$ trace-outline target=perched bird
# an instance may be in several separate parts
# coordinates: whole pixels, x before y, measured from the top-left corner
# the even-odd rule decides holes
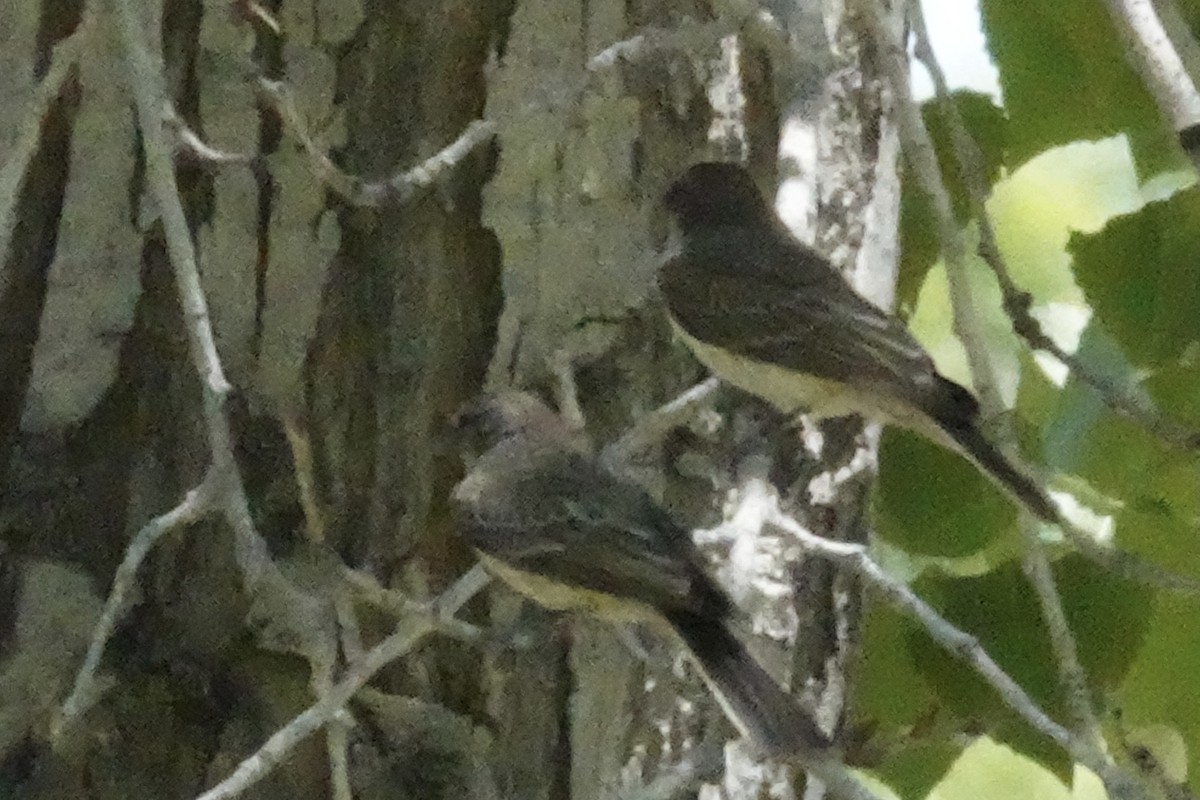
[[[702,363],[727,382],[763,398],[787,414],[806,412],[819,419],[853,414],[905,427],[966,456],[1015,500],[1044,521],[1059,522],[1059,512],[1044,491],[989,442],[980,431],[978,402],[968,390],[940,375],[930,357],[898,318],[860,297],[826,259],[791,236],[741,165],[708,161],[692,166],[670,186],[663,199],[682,235],[682,248],[659,269],[658,284],[676,331]]]
[[[464,534],[492,573],[518,591],[550,609],[584,611],[612,621],[644,623],[675,635],[692,655],[733,725],[766,755],[779,758],[818,753],[829,747],[829,742],[798,704],[754,659],[730,628],[738,613],[733,603],[706,571],[704,561],[687,532],[641,489],[602,468],[581,436],[557,414],[527,392],[506,391],[475,402],[458,414],[456,426],[464,435],[473,434],[486,448],[451,494],[463,522]]]

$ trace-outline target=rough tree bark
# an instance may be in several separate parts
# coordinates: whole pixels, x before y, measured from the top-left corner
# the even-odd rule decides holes
[[[846,220],[894,232],[894,196],[876,189],[894,166],[894,142],[871,70],[852,33],[838,33],[843,56],[833,81],[796,53],[797,41],[821,42],[812,17],[766,33],[736,14],[737,3],[526,0],[211,4],[192,0],[132,3],[167,82],[178,179],[222,361],[235,391],[224,401],[256,527],[286,578],[320,613],[301,625],[329,638],[317,654],[296,642],[298,623],[246,587],[228,527],[214,517],[169,534],[138,572],[138,590],[100,664],[110,686],[68,737],[49,734],[81,662],[104,598],[134,533],[204,480],[209,462],[201,381],[192,364],[159,210],[151,196],[114,9],[126,0],[50,0],[0,9],[0,98],[17,112],[0,121],[0,797],[197,797],[321,695],[395,625],[399,593],[362,594],[363,577],[418,601],[434,597],[474,563],[456,536],[445,499],[461,467],[438,435],[447,416],[484,386],[514,383],[555,394],[570,373],[591,433],[601,445],[705,376],[670,337],[649,286],[667,232],[656,198],[682,166],[723,149],[709,142],[714,77],[731,78],[740,100],[725,112],[758,176],[773,181],[782,119],[799,108],[823,144],[812,212],[823,248],[874,270],[892,263],[857,246],[875,236]],[[609,798],[656,781],[655,796],[685,796],[703,780],[723,781],[728,797],[754,797],[764,783],[787,796],[794,776],[750,763],[687,665],[665,649],[587,621],[557,621],[495,586],[463,611],[486,635],[432,636],[386,669],[347,707],[357,725],[334,724],[293,751],[244,797]],[[705,535],[719,573],[780,645],[766,657],[837,729],[844,717],[858,593],[824,568],[787,562],[799,550],[782,539],[724,524],[723,503],[773,484],[814,531],[858,540],[872,440],[849,426],[828,427],[817,460],[769,409],[728,391],[714,408],[620,465]],[[417,190],[364,202],[365,191],[425,161],[483,117],[491,134]],[[774,555],[765,573],[745,567],[768,548]],[[829,163],[852,165],[835,184]]]

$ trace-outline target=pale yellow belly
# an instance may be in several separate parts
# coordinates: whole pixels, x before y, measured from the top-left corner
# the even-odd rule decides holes
[[[859,413],[872,415],[873,405],[866,409],[854,390],[845,384],[802,374],[779,366],[738,356],[734,356],[723,350],[695,339],[672,321],[676,333],[688,346],[700,361],[719,377],[729,383],[764,399],[783,412],[790,414],[806,412],[817,418],[836,417]]]
[[[672,320],[673,329],[702,363],[723,380],[763,399],[788,415],[807,413],[814,421],[857,414],[870,421],[896,424],[910,429],[953,449],[954,445],[931,419],[917,408],[895,397],[890,397],[844,383],[815,377],[764,362],[732,355],[721,349],[698,340],[686,333]]]
[[[659,615],[648,606],[633,600],[621,599],[605,593],[580,587],[567,586],[556,580],[514,569],[502,561],[485,553],[477,551],[481,561],[491,573],[519,593],[528,597],[544,607],[557,611],[581,611],[610,620],[644,622],[655,620]]]

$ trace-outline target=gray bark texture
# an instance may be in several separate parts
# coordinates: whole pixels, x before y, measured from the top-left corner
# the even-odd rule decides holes
[[[645,633],[550,615],[494,584],[462,605],[452,623],[428,606],[475,563],[457,535],[446,499],[462,465],[441,435],[448,416],[484,388],[513,384],[577,403],[590,435],[602,446],[706,376],[671,336],[651,287],[668,229],[658,196],[689,162],[741,152],[764,185],[774,185],[783,122],[809,127],[820,147],[799,162],[815,201],[804,213],[823,248],[849,269],[888,278],[894,265],[895,136],[854,34],[837,21],[839,58],[829,61],[822,20],[776,9],[781,25],[763,31],[738,3],[697,0],[236,0],[18,0],[0,13],[0,225],[0,798],[196,798],[228,778],[273,735],[366,669],[373,648],[421,619],[428,624],[344,704],[253,782],[226,795],[250,798],[494,798],[498,800],[800,796],[804,775],[752,761],[684,658]],[[729,509],[771,486],[802,523],[821,534],[862,541],[874,437],[847,423],[824,426],[823,447],[805,446],[790,424],[753,399],[724,390],[681,426],[613,462],[701,533],[715,572],[759,624],[763,661],[837,732],[846,718],[858,621],[858,588],[777,534],[744,532]],[[167,142],[206,306],[190,302],[152,156],[160,132]],[[134,112],[147,79],[122,31],[129,18],[150,57],[152,80],[168,100],[147,119]],[[223,375],[201,367],[209,322]],[[148,557],[126,570],[142,531],[153,533]],[[221,462],[221,418],[228,422],[236,464]],[[91,643],[98,671],[79,679]],[[82,712],[64,711],[64,700],[78,690]],[[174,521],[159,519],[195,490]],[[244,491],[250,517],[232,522]],[[466,133],[443,161],[429,161]]]

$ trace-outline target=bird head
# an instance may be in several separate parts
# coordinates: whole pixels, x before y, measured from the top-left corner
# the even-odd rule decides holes
[[[771,222],[772,213],[747,170],[738,164],[726,162],[702,162],[692,166],[671,184],[663,199],[664,206],[674,215],[685,234],[702,226],[755,225]]]
[[[455,436],[471,451],[481,453],[507,441],[523,439],[532,443],[543,440],[572,444],[581,439],[582,434],[573,428],[557,413],[535,396],[527,392],[509,389],[483,395],[467,403],[450,419],[450,426]]]

